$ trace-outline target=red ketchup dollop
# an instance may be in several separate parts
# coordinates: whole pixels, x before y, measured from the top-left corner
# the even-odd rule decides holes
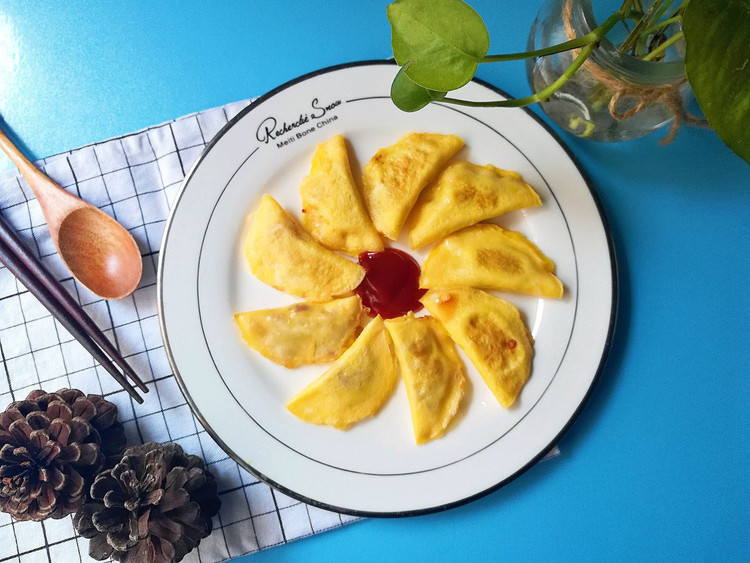
[[[415,259],[405,252],[391,248],[378,252],[363,252],[358,257],[359,264],[363,266],[366,271],[365,277],[355,291],[361,298],[364,306],[370,309],[369,315],[373,317],[379,315],[385,319],[395,318],[403,315],[411,311],[416,312],[424,306],[418,301],[427,291],[419,288],[420,268]]]

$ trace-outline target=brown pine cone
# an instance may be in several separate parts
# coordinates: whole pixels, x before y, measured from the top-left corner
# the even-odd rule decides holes
[[[85,395],[79,390],[63,389],[52,394],[41,390],[31,392],[25,400],[13,402],[0,416],[0,510],[8,513],[18,520],[40,521],[48,517],[61,518],[76,511],[84,504],[88,488],[108,457],[116,457],[123,451],[126,441],[122,425],[117,419],[117,407],[99,395]]]
[[[128,448],[119,463],[98,475],[91,487],[91,500],[74,516],[74,523],[79,533],[90,540],[89,553],[92,558],[102,560],[109,558],[125,563],[170,563],[179,561],[212,531],[212,517],[218,512],[220,505],[216,482],[200,457],[186,454],[178,444],[170,443],[162,444],[148,443],[141,446]]]

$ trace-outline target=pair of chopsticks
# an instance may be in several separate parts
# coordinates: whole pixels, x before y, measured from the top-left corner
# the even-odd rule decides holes
[[[149,389],[92,320],[35,256],[26,247],[7,222],[0,215],[0,261],[52,314],[68,331],[94,358],[130,395],[137,403],[143,403],[143,399],[125,376],[129,377],[145,394]],[[118,370],[115,364],[122,370]]]

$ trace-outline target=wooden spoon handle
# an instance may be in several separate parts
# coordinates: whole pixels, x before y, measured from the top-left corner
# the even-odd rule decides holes
[[[63,189],[35,167],[7,136],[4,132],[0,129],[0,147],[8,156],[24,177],[38,200],[47,221],[49,229],[55,242],[57,241],[57,233],[63,218],[75,208],[89,205]]]
[[[6,135],[1,129],[0,132],[0,147],[15,165],[31,185],[30,177],[35,178],[42,173],[36,169],[34,166]]]

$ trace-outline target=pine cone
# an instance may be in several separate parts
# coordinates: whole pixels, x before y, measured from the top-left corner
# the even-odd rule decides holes
[[[52,394],[41,390],[31,392],[25,400],[13,402],[0,416],[0,510],[8,513],[18,520],[40,521],[48,517],[61,518],[78,510],[84,503],[88,488],[108,457],[117,457],[123,451],[126,441],[122,425],[117,419],[117,407],[99,395],[85,395],[79,390],[63,389]]]
[[[212,531],[212,518],[219,510],[220,502],[214,477],[205,467],[201,457],[186,454],[179,445],[172,443],[160,444],[148,443],[141,446],[128,448],[120,461],[111,469],[101,472],[91,485],[91,499],[74,518],[75,527],[82,536],[90,539],[89,553],[92,558],[102,560],[109,558],[128,563],[170,563],[179,561]]]

